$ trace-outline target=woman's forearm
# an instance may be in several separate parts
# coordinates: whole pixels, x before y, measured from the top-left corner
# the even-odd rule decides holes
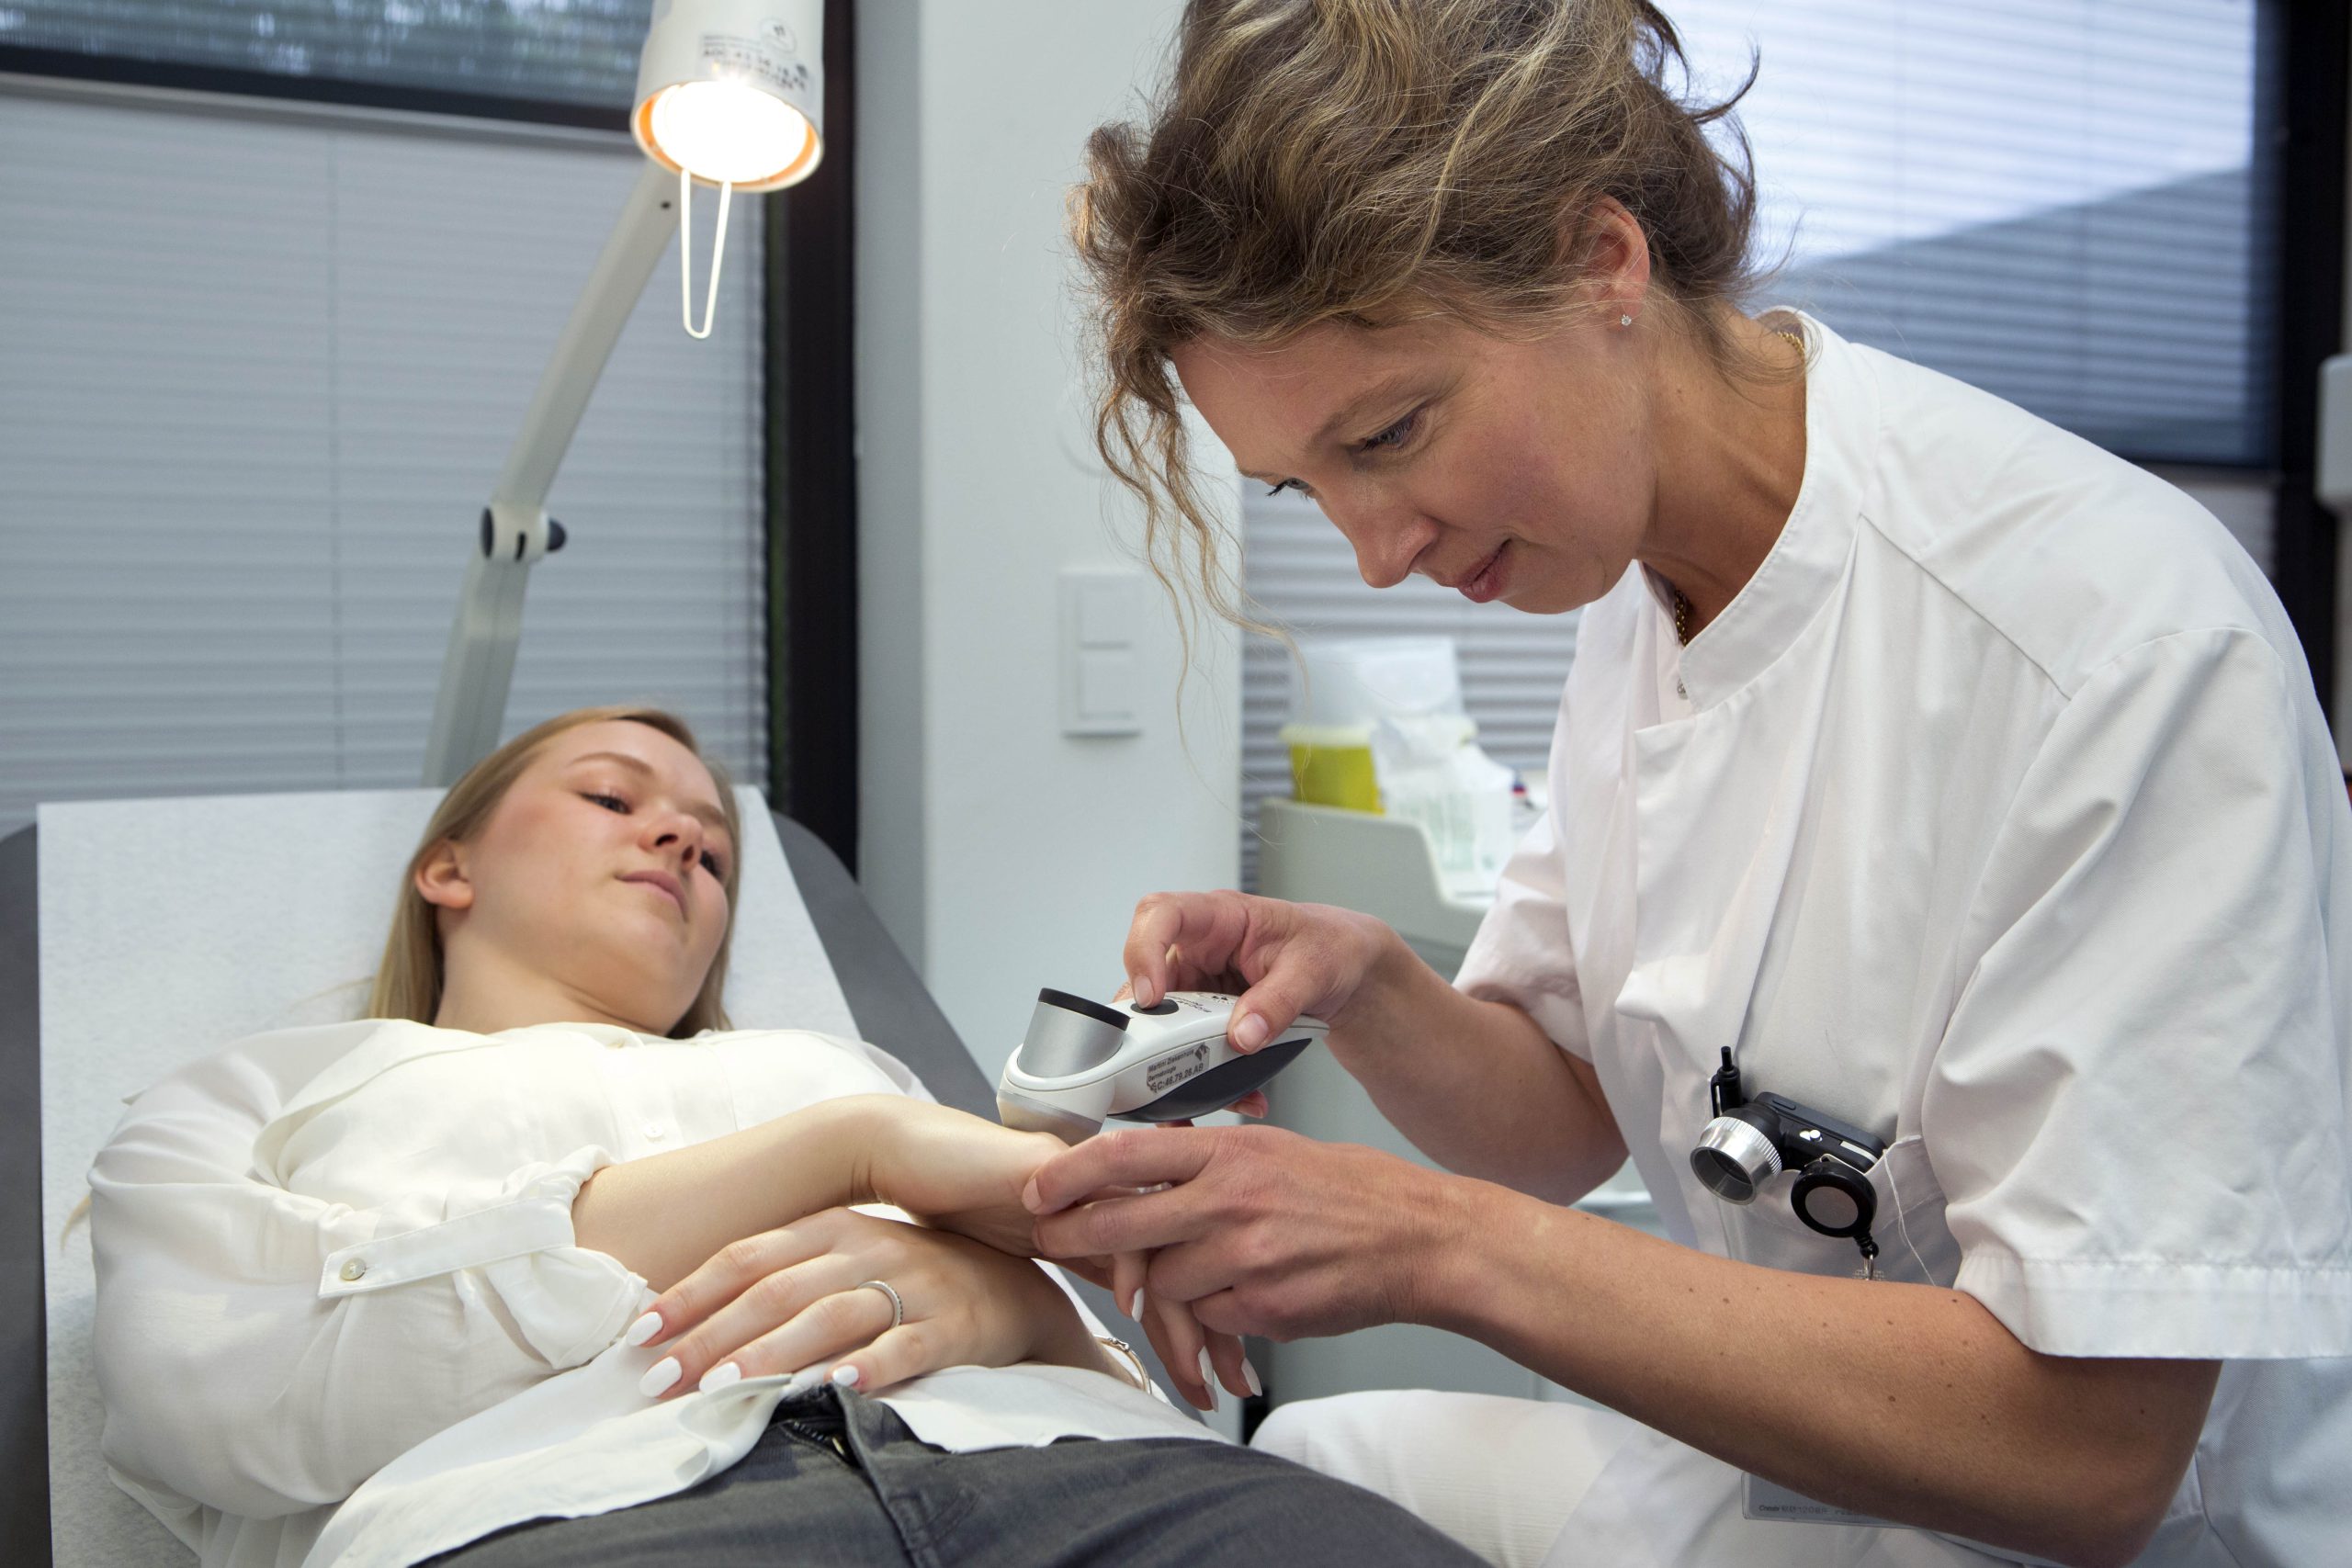
[[[2146,1541],[2190,1458],[2214,1384],[2214,1363],[2056,1358],[2029,1350],[1973,1297],[1935,1287],[1797,1274],[1734,1262],[1495,1188],[1453,1182],[1458,1213],[1418,1316],[1487,1342],[1535,1371],[1731,1463],[1833,1506],[2075,1563],[2126,1562]]]
[[[1446,1168],[1563,1203],[1580,1198],[1614,1172],[1626,1157],[1622,1137],[1587,1066],[1556,1046],[1525,1011],[1506,1004],[1475,999],[1455,989],[1390,931],[1385,938],[1390,950],[1329,1039],[1335,1058],[1363,1085],[1380,1111],[1422,1152]]]
[[[610,1255],[662,1292],[729,1244],[830,1208],[872,1199],[866,1156],[877,1111],[876,1096],[833,1100],[718,1138],[599,1169],[580,1190],[571,1207],[576,1245]]]

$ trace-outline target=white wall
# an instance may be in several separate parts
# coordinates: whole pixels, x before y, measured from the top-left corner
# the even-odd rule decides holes
[[[856,330],[860,460],[861,882],[990,1078],[1012,1051],[1041,985],[1108,995],[1135,899],[1156,888],[1231,886],[1238,874],[1239,706],[1236,639],[1220,632],[1177,720],[1179,661],[1173,618],[1150,583],[1151,621],[1141,632],[1143,734],[1125,739],[1064,738],[1057,710],[1057,573],[1068,568],[1130,564],[1140,525],[1092,457],[1083,391],[1077,276],[1063,234],[1066,192],[1081,173],[1083,138],[1100,121],[1132,115],[1172,32],[1177,6],[1052,0],[870,0],[859,7]]]

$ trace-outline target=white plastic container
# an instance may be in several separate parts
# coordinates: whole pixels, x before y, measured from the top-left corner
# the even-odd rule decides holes
[[[1426,829],[1438,869],[1450,895],[1473,897],[1491,894],[1515,841],[1511,773],[1476,744],[1476,727],[1464,709],[1454,641],[1445,636],[1306,640],[1299,645],[1304,671],[1293,671],[1293,723],[1284,736],[1367,732],[1379,811],[1419,823]],[[1334,796],[1324,803],[1359,805],[1354,799]]]
[[[1389,717],[1465,713],[1453,640],[1444,637],[1399,637],[1373,638],[1301,639],[1298,646],[1305,670],[1292,666],[1292,721],[1329,726],[1372,725]]]

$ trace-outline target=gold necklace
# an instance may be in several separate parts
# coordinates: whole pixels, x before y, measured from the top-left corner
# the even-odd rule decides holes
[[[1688,646],[1690,639],[1689,625],[1691,607],[1687,596],[1678,588],[1672,588],[1675,629],[1680,645]],[[1796,348],[1802,358],[1807,352],[1804,340],[1798,333],[1776,329],[1774,333]]]

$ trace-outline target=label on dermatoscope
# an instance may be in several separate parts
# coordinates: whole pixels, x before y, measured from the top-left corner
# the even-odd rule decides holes
[[[1203,1043],[1186,1050],[1159,1059],[1147,1067],[1147,1091],[1156,1096],[1205,1069],[1209,1050],[1207,1043]]]

